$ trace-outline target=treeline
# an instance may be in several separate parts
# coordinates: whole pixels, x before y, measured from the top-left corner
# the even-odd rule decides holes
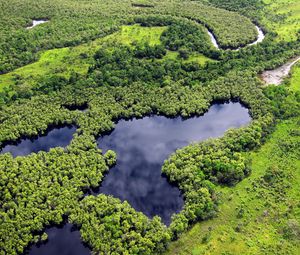
[[[218,200],[215,191],[215,185],[233,185],[249,174],[251,166],[241,152],[252,150],[260,145],[272,129],[273,122],[272,111],[276,114],[277,104],[282,101],[294,103],[292,105],[285,103],[284,112],[292,112],[299,113],[299,108],[295,108],[295,101],[288,101],[292,94],[272,86],[265,96],[255,75],[245,72],[232,72],[228,76],[209,83],[206,87],[197,86],[190,88],[177,84],[162,87],[158,87],[137,83],[130,86],[120,87],[89,87],[89,81],[79,81],[71,86],[64,87],[59,93],[48,96],[39,96],[21,101],[3,109],[0,114],[0,140],[16,139],[23,135],[28,136],[45,131],[48,126],[65,120],[80,126],[72,142],[65,150],[57,148],[47,153],[43,152],[25,157],[12,158],[8,153],[0,156],[1,185],[0,200],[2,221],[0,221],[1,253],[20,254],[28,244],[39,240],[41,230],[53,223],[62,223],[64,214],[69,216],[70,221],[77,225],[80,229],[83,240],[88,243],[94,252],[136,252],[140,254],[156,254],[165,249],[169,240],[177,237],[197,220],[211,217],[216,214]],[[112,152],[107,152],[103,157],[97,147],[95,136],[113,129],[114,121],[120,118],[141,117],[147,114],[156,113],[172,116],[182,115],[186,117],[204,113],[212,102],[230,99],[239,100],[249,107],[253,122],[247,127],[229,131],[222,138],[191,145],[176,152],[164,164],[163,171],[171,181],[178,185],[184,195],[185,201],[184,209],[179,214],[175,215],[169,228],[164,227],[158,218],[150,220],[140,213],[136,213],[129,205],[103,195],[96,197],[88,197],[82,200],[84,190],[98,186],[104,173],[116,161],[116,155]],[[86,102],[89,108],[86,113],[67,110],[64,105],[81,105]],[[272,107],[268,97],[276,104]],[[299,107],[299,95],[292,98],[297,98]]]
[[[146,16],[141,16],[135,17],[132,24],[137,23],[146,26],[150,27],[155,26],[168,26],[167,30],[162,34],[161,39],[162,44],[167,50],[183,52],[185,50],[187,54],[182,58],[188,58],[189,55],[194,52],[197,52],[211,58],[216,59],[221,55],[220,51],[214,48],[211,43],[205,27],[201,25],[187,19],[180,18],[176,18],[169,16],[150,15]]]
[[[214,34],[221,48],[226,49],[235,49],[246,45],[253,41],[257,38],[257,32],[252,22],[247,18],[237,13],[228,11],[226,10],[208,6],[200,3],[196,1],[184,1],[177,5],[176,6],[176,16],[180,16],[185,17],[203,24],[211,30]]]
[[[4,253],[20,254],[29,243],[39,240],[39,231],[53,223],[61,223],[63,215],[69,215],[71,221],[78,225],[83,238],[91,247],[94,252],[121,251],[125,253],[135,251],[141,254],[151,254],[160,252],[166,247],[169,240],[175,238],[195,220],[208,218],[215,214],[217,202],[213,187],[219,183],[231,185],[245,177],[250,170],[240,151],[253,149],[260,144],[272,122],[267,100],[261,90],[259,81],[249,73],[231,73],[227,78],[221,78],[205,86],[187,87],[174,83],[162,87],[138,83],[127,86],[99,86],[88,80],[80,80],[49,96],[41,95],[19,101],[8,107],[4,107],[0,114],[0,141],[14,140],[22,136],[29,136],[45,131],[49,125],[65,122],[76,124],[79,128],[72,142],[66,149],[53,149],[48,153],[42,152],[25,157],[12,158],[9,154],[1,155],[1,214],[4,220],[0,224],[1,247]],[[172,116],[182,115],[186,117],[204,113],[213,101],[238,99],[250,108],[251,115],[255,120],[249,127],[229,132],[224,141],[222,139],[188,147],[183,161],[180,156],[172,156],[169,165],[175,160],[176,168],[164,166],[164,171],[170,180],[176,183],[185,195],[185,206],[180,214],[174,216],[170,228],[166,229],[158,219],[148,220],[145,216],[138,214],[127,204],[123,204],[118,200],[103,196],[81,200],[85,189],[99,185],[104,172],[115,162],[115,156],[111,153],[102,156],[97,147],[95,136],[112,129],[116,120],[122,118],[141,117],[150,113]],[[72,111],[66,109],[65,105],[83,104],[88,103],[88,111],[84,113],[76,110]],[[196,156],[198,167],[187,164],[186,160]],[[123,239],[127,228],[131,229],[128,239]],[[206,152],[201,155],[199,149]],[[182,167],[187,165],[191,166],[187,169]],[[183,171],[174,171],[177,167]],[[16,238],[21,234],[22,238]]]
[[[246,16],[251,17],[255,17],[255,18],[259,17],[260,13],[259,13],[265,5],[263,1],[261,0],[209,0],[209,3],[219,8],[221,8],[232,11],[238,12]]]
[[[0,12],[0,35],[1,39],[0,48],[0,73],[6,73],[16,68],[34,61],[38,58],[38,53],[43,50],[48,49],[72,46],[87,42],[96,38],[105,36],[117,30],[120,25],[126,23],[131,20],[137,15],[150,14],[168,15],[188,18],[202,23],[209,27],[215,34],[218,39],[219,44],[224,48],[235,48],[246,44],[254,40],[257,35],[256,31],[252,23],[246,18],[238,14],[191,1],[185,2],[168,0],[160,2],[155,2],[154,8],[142,8],[138,9],[132,6],[132,0],[127,0],[119,2],[109,0],[101,1],[87,1],[74,4],[71,0],[58,1],[50,2],[45,0],[37,2],[32,0],[24,1],[17,0],[7,1],[1,0],[0,4],[5,12]],[[31,24],[32,19],[48,19],[49,22],[29,30],[25,28]]]
[[[83,239],[95,253],[117,253],[157,254],[164,250],[170,240],[176,238],[195,221],[212,217],[217,211],[218,198],[215,189],[216,185],[233,185],[248,175],[251,170],[251,165],[244,156],[244,152],[255,149],[263,143],[274,124],[275,118],[286,118],[299,112],[299,94],[291,94],[288,90],[272,87],[263,91],[261,82],[257,79],[257,73],[263,69],[273,67],[299,52],[299,42],[276,44],[270,38],[259,45],[243,49],[237,52],[222,51],[216,56],[218,63],[208,63],[203,67],[196,63],[186,63],[181,60],[185,58],[184,52],[196,51],[208,55],[216,52],[210,50],[203,30],[195,30],[193,25],[187,29],[186,20],[172,24],[162,37],[163,44],[159,46],[139,45],[135,48],[114,44],[103,46],[94,56],[95,65],[90,67],[87,77],[82,77],[76,73],[72,74],[70,79],[64,79],[55,75],[48,77],[35,88],[14,87],[12,91],[2,92],[3,103],[0,115],[0,147],[7,141],[14,141],[23,136],[32,136],[44,132],[49,125],[57,125],[65,123],[78,125],[78,129],[71,143],[65,150],[58,148],[25,157],[13,158],[10,154],[0,155],[0,254],[21,254],[28,245],[39,240],[43,229],[47,226],[61,223],[64,216],[79,227]],[[179,150],[168,158],[163,167],[163,171],[171,181],[180,188],[184,195],[185,203],[183,210],[178,214],[173,216],[171,226],[167,229],[158,218],[150,220],[140,213],[135,212],[128,204],[104,195],[82,198],[85,190],[99,185],[106,170],[117,161],[115,153],[110,151],[103,156],[97,146],[95,137],[113,129],[115,121],[122,118],[142,117],[151,114],[188,117],[203,114],[213,102],[237,100],[248,107],[253,121],[248,127],[228,131],[223,138],[198,143]],[[172,60],[164,58],[167,50],[173,47],[182,50],[181,58]],[[207,20],[219,14],[219,20],[230,14],[224,10],[223,17],[218,10],[210,14],[205,6],[197,17],[207,14]],[[67,106],[88,105],[88,111],[68,110]],[[235,29],[236,36],[232,39],[236,43],[242,38],[245,43],[248,39],[243,32],[239,38]],[[185,2],[185,8],[196,9],[189,15],[196,15],[198,3],[190,3],[187,8]],[[158,22],[156,18],[143,19],[139,21],[149,25]],[[127,14],[125,2],[120,6],[120,12]],[[244,18],[240,18],[241,27],[250,25],[248,21],[243,25]],[[81,3],[88,9],[93,2]],[[188,33],[192,33],[196,39],[187,39]],[[11,98],[16,100],[9,105],[5,105]],[[225,21],[218,29],[224,28]],[[224,45],[232,42],[224,40]],[[79,4],[76,8],[84,8]]]
[[[181,59],[157,61],[155,58],[163,58],[166,53],[162,46],[151,47],[148,45],[143,45],[134,49],[127,46],[119,45],[115,51],[111,51],[112,46],[103,47],[94,55],[95,65],[89,68],[89,77],[93,79],[97,84],[101,84],[115,86],[122,86],[129,85],[137,81],[141,81],[158,85],[166,85],[172,81],[181,81],[183,85],[190,86],[197,84],[205,84],[234,70],[247,70],[257,73],[267,69],[272,69],[283,63],[300,51],[300,42],[279,43],[275,43],[270,39],[266,39],[266,41],[256,46],[246,48],[236,52],[229,51],[217,53],[211,50],[205,53],[211,57],[217,57],[220,61],[212,62],[207,62],[203,67],[195,62],[186,63],[182,60],[186,58],[191,52],[188,48],[197,48],[197,43],[194,45],[192,41],[178,51],[186,49],[186,51],[180,53]],[[166,34],[162,35],[166,48],[171,47],[168,43],[170,38],[167,30]],[[179,36],[178,45],[186,43],[185,39],[180,40]],[[178,24],[175,29],[183,27]],[[200,48],[205,49],[205,46]]]
[[[175,81],[181,81],[182,85],[191,86],[198,84],[205,84],[224,75],[233,70],[250,70],[256,73],[266,69],[272,69],[283,63],[300,52],[300,43],[296,41],[275,43],[271,34],[261,43],[255,46],[247,47],[238,51],[222,51],[212,50],[201,27],[194,24],[188,30],[189,21],[167,17],[158,18],[155,16],[135,18],[134,22],[138,22],[145,26],[160,25],[170,25],[162,37],[163,44],[151,47],[149,44],[139,44],[132,47],[116,44],[107,43],[94,56],[95,64],[89,68],[89,78],[91,82],[95,82],[100,85],[124,86],[136,81],[141,81],[158,85],[156,86],[167,85]],[[4,89],[0,94],[0,106],[5,105],[11,101],[20,98],[29,98],[34,95],[39,94],[49,94],[77,81],[82,76],[73,72],[68,79],[62,77],[59,73],[46,76],[39,80],[38,84],[33,87],[18,82],[9,89]],[[207,62],[204,66],[200,65],[196,62],[185,62],[183,61],[196,51],[219,61]],[[166,49],[178,49],[179,55],[178,59],[170,59],[166,58]],[[188,33],[190,33],[197,38],[204,38],[201,42],[197,40],[188,40]]]
[[[121,203],[119,199],[101,194],[96,197],[92,196],[88,196],[80,202],[79,206],[75,207],[70,216],[70,222],[80,226],[81,236],[84,241],[91,247],[95,253],[102,254],[160,254],[165,250],[167,245],[170,240],[170,235],[164,225],[162,225],[160,218],[155,217],[151,220],[141,213],[136,211],[126,202]]]

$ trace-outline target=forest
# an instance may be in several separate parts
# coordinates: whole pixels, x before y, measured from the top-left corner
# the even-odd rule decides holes
[[[71,125],[77,128],[69,145],[65,148],[57,147],[24,156],[13,157],[10,153],[0,153],[0,254],[29,254],[33,245],[47,245],[47,228],[69,222],[80,232],[81,241],[95,254],[300,254],[299,181],[299,152],[300,94],[299,63],[292,67],[291,74],[278,86],[264,83],[261,77],[264,70],[272,70],[300,55],[299,18],[293,12],[297,5],[286,6],[284,0],[269,1],[265,0],[232,0],[228,1],[200,0],[84,1],[57,0],[51,1],[14,0],[0,2],[0,150],[8,144],[46,134],[50,128]],[[229,101],[238,102],[249,110],[251,123],[240,128],[230,128],[223,136],[192,143],[173,152],[162,164],[161,173],[171,185],[179,189],[184,201],[182,211],[173,214],[170,225],[166,225],[159,216],[151,218],[138,211],[128,202],[106,194],[87,195],[89,190],[97,188],[117,163],[119,155],[112,149],[104,151],[98,147],[97,139],[113,130],[119,120],[139,119],[146,116],[161,115],[170,118],[180,116],[184,119],[201,116],[207,112],[211,105]],[[264,34],[263,42],[252,44],[258,36],[255,25],[259,26]],[[48,21],[29,29],[34,19]],[[208,32],[212,33],[219,47],[214,47]],[[293,35],[284,33],[285,25]],[[287,20],[294,20],[293,26],[287,24]]]

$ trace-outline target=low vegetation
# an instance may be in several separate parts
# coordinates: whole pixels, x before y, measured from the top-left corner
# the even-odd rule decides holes
[[[0,16],[0,96],[0,149],[6,142],[42,134],[51,125],[73,124],[78,127],[71,143],[66,149],[57,148],[23,157],[13,157],[9,154],[0,154],[0,254],[22,254],[29,245],[45,239],[45,227],[61,223],[66,219],[78,228],[84,242],[88,244],[94,254],[159,254],[168,249],[168,254],[299,254],[299,223],[299,121],[300,103],[298,65],[294,66],[292,79],[284,81],[286,86],[264,88],[258,76],[262,70],[274,68],[300,53],[300,41],[293,25],[290,34],[281,33],[288,16],[280,14],[283,0],[270,2],[233,0],[227,1],[170,1],[81,1],[59,0],[38,2],[14,0],[9,2],[0,0],[1,7]],[[86,190],[100,186],[104,174],[117,161],[117,155],[111,150],[103,155],[96,142],[98,136],[113,129],[117,120],[156,114],[172,117],[180,115],[186,118],[203,114],[213,102],[237,100],[248,108],[253,120],[247,127],[229,130],[223,137],[189,145],[175,152],[165,161],[162,170],[170,182],[179,187],[184,197],[184,206],[181,212],[173,215],[170,227],[165,226],[157,216],[151,219],[136,211],[127,203],[103,194],[96,196],[84,196]],[[256,30],[250,19],[263,24],[269,33],[262,43],[236,51],[231,50],[255,40]],[[24,29],[32,19],[46,18],[50,21],[29,30]],[[215,49],[209,40],[207,28],[213,31],[222,49]],[[87,106],[87,112],[78,111],[75,106]]]
[[[182,235],[180,239],[171,245],[167,254],[273,254],[298,254],[300,250],[299,235],[299,202],[298,198],[300,194],[299,183],[300,175],[299,147],[299,117],[280,122],[275,131],[262,148],[255,152],[250,153],[247,158],[252,161],[251,170],[251,175],[238,184],[234,188],[222,187],[217,188],[217,194],[222,198],[217,218],[196,224],[187,234]]]
[[[132,5],[132,0],[120,1],[113,1],[109,0],[103,1],[82,1],[60,0],[50,1],[42,0],[37,4],[32,0],[22,1],[18,0],[8,1],[1,1],[2,9],[0,13],[0,35],[1,39],[0,50],[0,73],[5,73],[23,65],[37,60],[38,54],[41,50],[73,46],[88,42],[88,41],[108,35],[118,30],[120,25],[124,25],[136,15],[151,14],[169,15],[188,18],[199,21],[209,27],[216,35],[221,46],[225,48],[230,47],[234,48],[254,40],[257,34],[253,25],[247,18],[235,13],[201,4],[193,1],[182,2],[178,0],[154,1],[149,1],[155,8],[137,8]],[[49,21],[30,30],[25,30],[26,26],[30,24],[32,19],[38,19],[46,17]]]

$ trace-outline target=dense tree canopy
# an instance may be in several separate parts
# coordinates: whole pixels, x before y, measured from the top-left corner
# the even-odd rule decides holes
[[[55,148],[47,152],[32,153],[28,156],[14,158],[9,154],[0,154],[0,254],[22,254],[27,246],[44,238],[43,232],[46,226],[62,223],[64,218],[78,227],[83,241],[87,243],[95,254],[158,254],[165,250],[169,241],[176,238],[194,222],[210,218],[216,214],[218,202],[216,185],[234,185],[251,173],[251,165],[244,153],[259,147],[267,138],[277,120],[297,115],[300,110],[300,95],[283,88],[272,87],[265,89],[257,76],[262,70],[275,67],[300,52],[300,41],[276,42],[274,34],[270,33],[261,44],[234,51],[228,49],[244,46],[256,38],[256,30],[250,20],[239,14],[195,1],[150,1],[142,4],[129,1],[66,1],[61,5],[61,0],[36,2],[15,0],[9,3],[1,0],[0,27],[0,74],[27,63],[34,61],[41,50],[57,47],[73,46],[117,31],[122,24],[139,24],[145,27],[166,27],[160,38],[160,43],[155,45],[137,42],[128,45],[115,41],[104,41],[89,60],[87,75],[73,71],[69,77],[60,76],[59,70],[38,80],[36,86],[29,86],[16,76],[14,85],[0,92],[0,148],[8,142],[45,133],[50,126],[72,124],[78,127],[71,143],[66,149]],[[237,100],[248,108],[253,121],[247,127],[227,131],[223,137],[190,145],[175,152],[165,162],[162,169],[168,180],[178,186],[184,197],[185,202],[182,212],[173,215],[170,227],[165,227],[157,216],[151,219],[136,211],[126,202],[104,195],[84,197],[85,190],[100,186],[104,174],[118,159],[114,151],[108,151],[104,154],[97,148],[96,137],[113,129],[116,121],[153,114],[158,114],[172,117],[180,115],[186,118],[205,113],[213,102]],[[208,1],[214,5],[240,11],[242,1],[229,1],[225,7],[225,1]],[[31,30],[25,29],[32,18],[46,18],[51,21]],[[213,31],[222,49],[216,49],[211,45],[205,26]],[[209,58],[203,65],[189,58],[194,55]],[[81,52],[80,59],[89,58],[88,52]],[[80,112],[81,105],[88,109]],[[266,181],[272,181],[270,177],[266,175]]]

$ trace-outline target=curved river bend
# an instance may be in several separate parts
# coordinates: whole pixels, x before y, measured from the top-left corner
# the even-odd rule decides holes
[[[155,116],[145,117],[141,119],[121,120],[117,123],[114,130],[109,134],[103,136],[98,139],[98,145],[104,152],[109,149],[116,150],[118,158],[117,163],[105,177],[99,189],[89,192],[95,195],[102,193],[107,194],[127,201],[138,211],[142,212],[149,217],[159,215],[164,223],[168,226],[172,214],[180,211],[184,203],[183,198],[178,188],[171,185],[161,173],[161,168],[165,159],[177,149],[194,142],[204,140],[208,138],[222,136],[226,130],[246,125],[251,121],[248,110],[238,103],[229,103],[212,105],[208,112],[202,116],[190,118],[185,120],[179,117],[175,118],[169,118],[161,116]],[[90,254],[90,250],[81,242],[79,231],[73,230],[71,224],[66,224],[62,227],[47,227],[48,240],[46,243],[29,246],[26,254],[33,255],[41,254],[46,255],[54,255],[58,254],[67,255],[83,255]],[[57,142],[52,141],[65,140],[64,144],[68,144],[72,138],[71,134],[75,133],[75,128],[65,127],[64,128],[51,130],[48,135],[39,137],[32,142],[28,139],[13,147],[6,147],[4,151],[9,151],[16,155],[22,155],[41,150],[46,147],[41,146],[41,141],[47,145],[46,149],[57,146]]]
[[[254,42],[250,43],[247,45],[243,47],[239,47],[233,50],[237,51],[243,48],[250,46],[255,45],[262,42],[264,40],[265,36],[265,35],[261,28],[257,26],[255,26],[256,29],[258,34],[257,38]],[[210,38],[211,42],[215,48],[220,49],[220,47],[215,36],[214,35],[208,28],[207,31],[207,32]]]

